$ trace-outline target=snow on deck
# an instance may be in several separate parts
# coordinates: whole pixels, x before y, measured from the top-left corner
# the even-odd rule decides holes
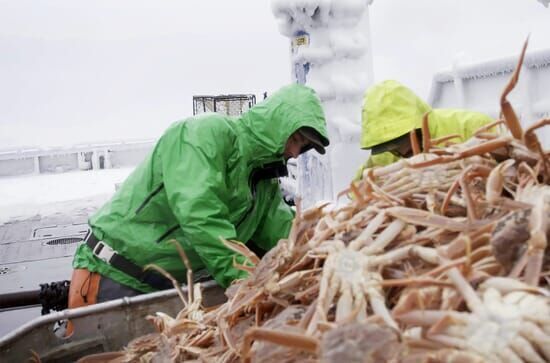
[[[9,221],[21,220],[38,215],[49,215],[68,212],[77,207],[75,204],[99,207],[103,203],[114,193],[116,184],[122,183],[134,168],[122,168],[120,169],[111,169],[70,172],[66,173],[29,175],[0,178],[0,225]]]

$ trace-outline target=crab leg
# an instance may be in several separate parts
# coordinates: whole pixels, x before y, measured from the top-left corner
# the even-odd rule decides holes
[[[467,149],[460,151],[456,155],[452,156],[442,156],[431,160],[410,164],[410,168],[421,168],[433,165],[452,162],[455,161],[478,155],[482,155],[486,153],[491,152],[506,146],[511,142],[511,138],[505,136],[496,139],[490,140],[481,144],[473,146]]]
[[[440,214],[445,215],[450,204],[454,193],[458,190],[459,185],[459,181],[457,178],[451,185],[448,190],[447,194],[445,196],[440,208]]]
[[[291,348],[295,348],[301,350],[313,353],[317,352],[319,345],[318,339],[302,334],[279,330],[274,330],[265,328],[253,327],[246,331],[242,347],[242,355],[244,362],[250,362],[250,352],[252,344],[255,340],[261,340],[266,341]]]
[[[402,159],[390,165],[372,169],[368,170],[372,173],[372,177],[375,178],[381,177],[387,175],[392,175],[397,172],[407,167],[409,163],[408,163],[406,159]]]
[[[501,96],[500,105],[501,103],[501,110],[507,125],[510,131],[515,139],[522,140],[523,136],[523,131],[517,116],[509,101],[507,99],[508,94],[513,90],[519,78],[520,71],[523,63],[525,54],[529,39],[527,38],[523,46],[521,54],[517,65],[512,75]]]
[[[523,359],[522,361],[532,362],[537,363],[543,363],[547,362],[535,351],[531,345],[525,338],[518,334],[510,343],[511,348]]]
[[[315,312],[315,308],[317,304],[317,299],[314,299],[309,306],[306,311],[303,315],[299,322],[298,321],[297,327],[303,330],[306,330]]]
[[[433,286],[454,287],[451,283],[435,279],[425,278],[407,278],[403,279],[386,279],[379,284],[383,287],[403,286],[404,285],[409,287],[414,286]]]
[[[527,264],[525,270],[525,280],[529,285],[537,286],[540,278],[544,256],[544,252],[547,246],[546,233],[539,230],[532,234],[528,242],[528,257]]]
[[[423,151],[424,153],[428,153],[432,145],[431,141],[431,137],[429,127],[429,116],[430,110],[423,115],[422,126],[422,141]]]
[[[488,246],[491,237],[490,233],[485,232],[476,236],[460,235],[448,244],[442,248],[442,254],[451,259],[457,258],[461,256],[465,253],[468,246],[470,246],[471,249],[476,250],[479,248],[484,248],[481,246]],[[474,237],[473,241],[472,242],[471,237]]]
[[[187,281],[188,297],[188,301],[189,303],[193,302],[193,273],[190,261],[187,256],[184,250],[177,240],[173,239],[169,242],[173,244],[174,244],[179,253],[180,257],[184,264],[187,270]]]
[[[382,190],[387,193],[394,193],[399,192],[403,189],[411,190],[409,189],[417,185],[417,183],[409,177],[408,173],[404,173],[396,180],[389,180],[385,182],[382,186]]]
[[[343,281],[342,283],[341,294],[336,306],[336,313],[335,322],[340,323],[344,320],[351,314],[353,301],[351,287],[348,281]]]
[[[550,215],[550,196],[543,196],[536,199],[535,206],[531,214],[531,219],[530,223],[531,227],[531,234],[528,242],[528,260],[525,272],[525,279],[528,284],[537,286],[540,278],[544,255],[548,243],[547,238],[547,233],[550,228],[550,223],[549,219]]]
[[[412,149],[413,155],[417,155],[421,152],[418,139],[416,134],[416,130],[414,129],[410,131],[409,136],[410,141]]]
[[[469,308],[472,312],[481,316],[486,316],[487,312],[481,300],[470,285],[462,275],[456,267],[446,271],[447,276],[452,280],[456,287],[460,292]]]
[[[367,318],[367,311],[366,302],[364,298],[364,297],[363,293],[360,298],[358,298],[354,299],[354,311],[357,311],[357,315],[355,319],[356,321],[360,322],[364,322]]]
[[[453,139],[457,138],[460,140],[462,139],[461,135],[457,134],[452,134],[444,136],[434,139],[432,139],[432,145],[436,145],[447,141]]]
[[[394,249],[382,255],[378,256],[372,256],[370,263],[373,267],[383,265],[388,265],[411,256],[419,257],[423,260],[429,263],[435,264],[439,264],[440,258],[435,249],[431,248],[414,245],[409,245],[400,248]]]
[[[377,195],[382,199],[387,201],[388,203],[393,204],[403,205],[405,204],[403,200],[390,194],[385,191],[380,187],[369,177],[367,177],[366,180],[367,184],[372,188],[373,192]]]
[[[333,299],[339,287],[339,281],[333,274],[334,266],[334,259],[329,256],[323,267],[323,274],[320,282],[318,299],[315,312],[311,320],[307,330],[307,334],[313,334],[320,320],[326,321],[326,310],[328,310],[329,306]]]
[[[394,314],[397,320],[405,324],[417,326],[430,326],[436,323],[441,319],[448,315],[449,311],[435,310],[413,310],[405,313]]]
[[[184,294],[179,282],[170,274],[165,270],[159,266],[158,266],[154,264],[149,264],[144,267],[144,271],[151,269],[156,271],[158,272],[171,281],[179,296],[184,305],[184,307],[187,307],[191,302],[192,301],[187,301]]]
[[[385,220],[386,216],[385,212],[382,211],[375,216],[369,223],[365,229],[352,241],[350,242],[349,247],[352,250],[357,250],[367,243],[371,242],[373,234],[375,233]]]
[[[490,140],[479,145],[474,146],[464,150],[458,153],[457,159],[463,159],[474,156],[481,155],[494,151],[505,146],[509,144],[511,140],[509,137],[504,136],[496,139]]]
[[[460,349],[467,350],[468,346],[467,347],[467,343],[464,339],[446,335],[442,334],[437,334],[435,335],[430,335],[428,338],[431,340],[444,344],[444,345],[454,347]]]
[[[373,310],[375,314],[382,318],[387,325],[397,330],[399,330],[398,324],[395,322],[386,306],[385,300],[383,296],[379,290],[373,287],[368,287],[366,291],[369,297],[369,301]]]
[[[530,341],[535,343],[539,349],[544,355],[548,362],[550,359],[550,337],[543,332],[537,325],[531,322],[527,321],[522,324],[520,328],[520,333]]]
[[[523,209],[531,207],[531,204],[502,197],[502,192],[504,189],[504,175],[508,169],[514,165],[515,160],[509,159],[495,167],[490,173],[487,179],[486,190],[486,198],[490,205],[504,207],[510,209]]]
[[[398,219],[396,219],[389,224],[377,237],[372,244],[368,245],[360,250],[362,253],[369,254],[373,254],[384,250],[384,248],[396,238],[406,226],[405,222]]]
[[[230,241],[220,237],[220,239],[224,246],[233,251],[247,258],[253,265],[257,265],[260,261],[260,260],[245,244],[235,241]]]
[[[350,190],[355,197],[359,205],[363,206],[367,204],[367,199],[363,194],[359,188],[357,187],[356,182],[352,181],[350,185]]]
[[[300,229],[300,225],[302,221],[302,214],[301,201],[299,197],[295,202],[296,206],[296,214],[291,226],[291,230],[290,230],[287,244],[289,253],[294,250],[294,248],[297,242],[298,236]]]
[[[550,175],[547,164],[548,164],[548,161],[544,151],[534,131],[539,128],[550,125],[550,119],[542,119],[531,126],[526,130],[523,136],[523,141],[527,148],[532,151],[538,153],[541,157],[542,164],[545,174],[545,178],[550,177]]]
[[[486,132],[493,128],[502,124],[506,121],[502,119],[499,119],[481,127],[475,131],[474,136],[476,137],[480,137],[478,136],[486,134]]]
[[[126,357],[126,351],[115,351],[113,352],[109,352],[89,354],[79,359],[79,362],[84,363],[93,363],[117,361],[124,361]],[[33,363],[37,362],[41,362],[39,355],[33,350],[31,350],[32,356],[28,361]]]
[[[471,221],[478,219],[478,215],[477,215],[475,202],[474,202],[469,185],[470,184],[466,182],[465,177],[465,176],[467,172],[463,173],[459,179],[459,184],[463,192],[466,202],[467,206],[467,210],[468,220]]]
[[[501,351],[497,351],[496,354],[501,360],[503,362],[508,363],[524,363],[524,362],[512,349],[507,347],[503,347]]]
[[[543,295],[550,296],[550,292],[548,292],[543,288],[539,288],[531,286],[518,280],[512,278],[500,277],[492,277],[482,282],[484,283],[480,286],[482,289],[487,288],[493,288],[505,294],[516,291],[523,291],[531,293]]]
[[[460,171],[451,170],[446,172],[446,174],[444,177],[432,178],[426,178],[422,179],[421,184],[417,181],[412,181],[407,184],[391,192],[397,197],[402,199],[407,197],[413,194],[426,191],[428,189],[432,189],[443,190],[453,183],[456,176],[460,174]]]
[[[513,278],[519,278],[519,277],[524,269],[528,261],[528,250],[526,250],[524,254],[522,256],[516,263],[508,275],[508,277]]]
[[[386,209],[387,213],[408,223],[430,227],[436,227],[458,232],[462,232],[471,229],[471,226],[466,222],[457,221],[456,219],[436,215],[422,210],[405,207],[391,207]],[[475,222],[471,224],[477,223]]]
[[[275,283],[266,285],[266,289],[271,293],[276,293],[294,287],[302,282],[304,278],[310,275],[314,275],[322,270],[321,268],[313,268],[313,269],[298,271],[288,275],[279,281]]]

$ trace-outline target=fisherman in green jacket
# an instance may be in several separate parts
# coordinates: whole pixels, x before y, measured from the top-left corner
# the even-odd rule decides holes
[[[211,113],[189,118],[174,124],[164,133],[148,156],[130,175],[111,199],[90,218],[91,232],[77,250],[73,262],[74,273],[70,288],[69,308],[172,287],[167,279],[151,270],[142,270],[148,264],[156,264],[181,282],[185,281],[186,271],[175,246],[168,241],[176,240],[186,252],[194,271],[205,270],[223,287],[227,287],[233,280],[245,277],[246,273],[233,267],[234,259],[243,264],[243,257],[225,247],[219,239],[238,240],[266,251],[288,235],[294,215],[292,210],[283,201],[277,178],[286,172],[286,161],[312,148],[323,154],[329,143],[324,114],[319,98],[312,89],[294,84],[281,89],[237,118]]]
[[[371,150],[371,156],[358,172],[356,179],[361,179],[363,169],[372,167],[388,165],[404,157],[412,157],[412,148],[409,135],[411,131],[416,129],[418,138],[421,143],[421,128],[424,114],[429,113],[428,120],[430,136],[433,139],[451,135],[458,135],[450,141],[457,143],[467,140],[481,127],[493,121],[490,117],[482,113],[456,109],[433,109],[409,89],[396,81],[388,80],[373,86],[365,93],[362,112],[362,123],[361,148]]]

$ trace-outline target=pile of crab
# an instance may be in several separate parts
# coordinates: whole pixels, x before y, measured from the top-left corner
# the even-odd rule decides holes
[[[248,271],[250,277],[236,282],[226,291],[228,302],[211,309],[202,308],[200,286],[193,286],[190,272],[188,294],[180,293],[186,307],[174,318],[160,312],[149,318],[158,332],[131,341],[124,351],[102,355],[104,360],[113,362],[162,361],[235,362],[241,361],[405,362],[550,362],[550,250],[547,246],[550,235],[550,153],[543,149],[535,134],[536,129],[550,124],[550,119],[543,120],[524,131],[507,99],[518,79],[525,51],[525,45],[518,66],[501,96],[502,118],[476,132],[475,136],[464,143],[452,144],[453,136],[431,141],[428,131],[429,118],[424,117],[422,145],[410,133],[415,155],[385,167],[366,169],[361,182],[354,182],[345,193],[352,201],[342,206],[321,205],[305,211],[298,209],[290,235],[260,260],[241,243],[224,241],[227,247],[244,255],[249,262],[235,267]]]

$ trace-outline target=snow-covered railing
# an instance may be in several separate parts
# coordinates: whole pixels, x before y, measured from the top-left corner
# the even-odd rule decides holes
[[[83,144],[66,147],[48,148],[23,148],[0,151],[0,177],[9,176],[54,172],[58,173],[76,170],[105,169],[116,167],[124,167],[137,165],[153,147],[155,140],[150,140],[139,140]]]
[[[456,63],[451,70],[436,73],[433,78],[428,102],[435,108],[461,108],[474,110],[485,113],[495,118],[499,117],[500,109],[500,96],[512,73],[518,61],[518,55],[475,64],[462,65]],[[521,119],[521,123],[525,127],[540,119],[550,117],[550,64],[550,49],[527,52],[525,57],[518,84],[508,98]],[[539,138],[543,141],[546,148],[550,147],[550,126],[538,131]]]

